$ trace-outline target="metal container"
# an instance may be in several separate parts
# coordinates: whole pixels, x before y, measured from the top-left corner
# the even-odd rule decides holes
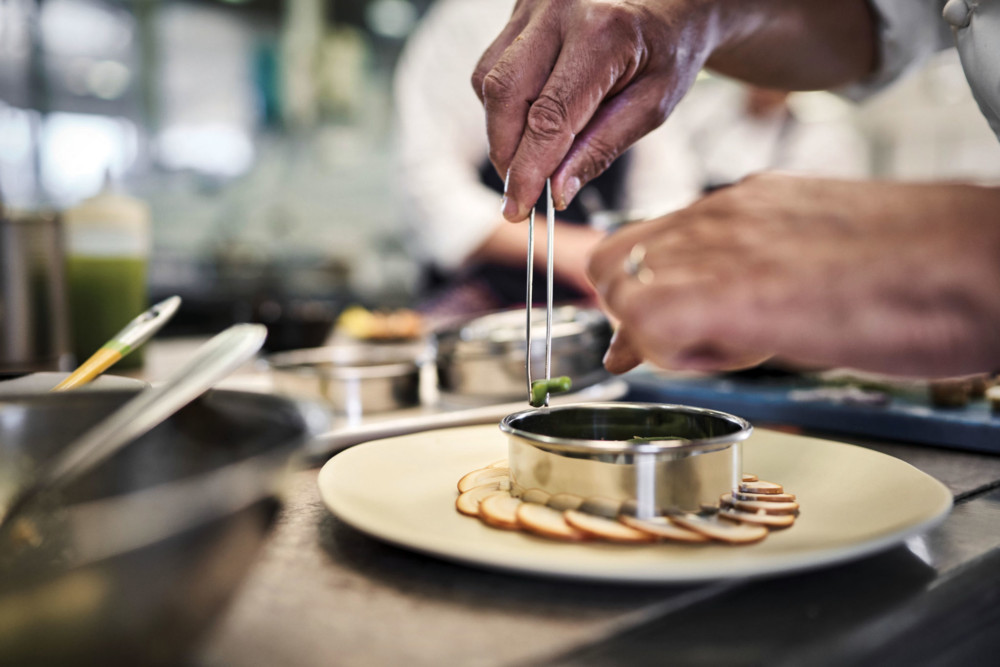
[[[45,513],[32,513],[26,532],[29,546],[0,553],[0,659],[5,664],[187,664],[194,646],[221,611],[256,556],[276,513],[280,477],[303,442],[328,426],[321,411],[274,396],[216,389],[196,400],[118,454],[63,489]],[[132,391],[95,391],[1,398],[0,411],[0,505],[4,504],[38,465],[134,395]]]
[[[306,349],[277,354],[269,357],[275,388],[280,392],[295,396],[319,398],[330,404],[335,411],[352,419],[368,414],[397,410],[420,405],[420,367],[425,354],[420,346],[408,345],[341,345],[321,348]]]
[[[515,309],[479,317],[436,333],[436,364],[440,390],[446,394],[490,400],[515,400],[527,396],[525,368],[526,348],[526,314],[524,309]],[[570,376],[575,391],[607,379],[609,375],[603,366],[603,357],[609,345],[612,329],[606,317],[599,310],[562,306],[553,310],[552,353],[551,376]],[[544,355],[545,309],[532,309],[532,378],[544,377]]]
[[[65,269],[65,254],[61,224],[55,215],[39,213],[17,213],[0,208],[0,372],[19,372],[68,370],[72,367]]]
[[[499,428],[508,434],[511,477],[514,495],[532,494],[545,499],[560,493],[572,504],[586,503],[583,508],[610,515],[625,511],[646,517],[674,510],[697,511],[704,505],[717,505],[720,495],[737,487],[741,477],[741,444],[753,431],[749,422],[722,412],[678,405],[634,403],[599,403],[571,405],[519,412],[503,418]]]

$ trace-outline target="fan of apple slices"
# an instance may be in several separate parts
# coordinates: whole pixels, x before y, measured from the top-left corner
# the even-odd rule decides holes
[[[456,507],[460,513],[478,518],[487,525],[503,530],[523,531],[554,540],[571,541],[597,540],[620,543],[647,543],[661,541],[693,544],[715,542],[734,544],[748,544],[763,540],[771,530],[786,528],[793,524],[800,510],[795,495],[786,492],[780,484],[760,480],[754,475],[744,474],[738,488],[721,496],[717,507],[711,507],[700,513],[676,512],[650,518],[637,518],[628,505],[608,498],[585,498],[564,493],[551,495],[539,489],[528,489],[519,498],[512,495],[507,460],[501,460],[466,474],[459,480]]]

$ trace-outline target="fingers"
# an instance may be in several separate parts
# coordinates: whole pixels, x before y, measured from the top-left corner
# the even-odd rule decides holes
[[[552,178],[554,198],[557,208],[565,209],[583,186],[606,170],[624,151],[646,134],[661,124],[674,106],[663,97],[662,83],[650,78],[639,80],[619,94],[607,100],[600,106],[583,131],[577,135],[570,149]],[[521,166],[519,161],[512,165],[512,174],[519,174]]]
[[[629,339],[628,334],[621,326],[615,332],[611,340],[608,351],[605,355],[603,362],[608,371],[615,374],[621,374],[639,365],[643,360],[642,355],[634,348]]]
[[[507,175],[505,217],[512,221],[523,220],[540,195],[546,178],[554,174],[573,146],[578,134],[586,128],[612,91],[625,88],[635,77],[639,68],[635,34],[613,39],[603,36],[592,27],[576,32],[561,46],[540,20],[528,26],[522,34],[524,38],[511,43],[483,79],[482,89],[486,114],[491,160],[499,173]],[[599,173],[632,142],[655,125],[648,119],[660,117],[652,86],[648,85],[610,104],[619,114],[626,112],[618,121],[628,127],[612,134],[607,131],[612,125],[608,114],[601,115],[600,130],[588,140],[589,150],[579,153],[576,164],[587,163],[584,179],[588,180]],[[561,180],[561,189],[553,190],[558,208],[564,208],[583,182],[568,172]],[[640,105],[629,106],[632,100],[644,102]]]
[[[489,158],[499,174],[506,178],[509,166],[516,152],[522,136],[527,130],[530,109],[543,90],[559,53],[559,44],[554,40],[538,35],[538,28],[528,27],[509,44],[489,70],[483,76],[479,93],[483,100],[486,115]],[[541,193],[540,185],[532,198],[523,208],[523,216],[504,215],[511,220],[523,220]],[[549,171],[541,179],[541,184],[549,176]],[[515,212],[521,212],[521,207],[514,207]]]

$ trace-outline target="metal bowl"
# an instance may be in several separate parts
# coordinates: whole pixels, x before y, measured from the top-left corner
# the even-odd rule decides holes
[[[367,414],[392,411],[417,406],[420,402],[420,368],[425,354],[422,347],[415,345],[355,345],[351,344],[299,350],[272,355],[268,360],[273,373],[274,385],[277,390],[288,395],[323,399],[337,412],[353,418]]]
[[[641,516],[652,516],[673,510],[697,511],[704,505],[717,505],[720,495],[737,487],[741,476],[741,442],[751,435],[752,427],[746,420],[722,412],[678,405],[635,403],[597,403],[572,405],[520,412],[504,417],[499,427],[508,435],[511,478],[514,495],[532,494],[545,498],[559,494],[596,508],[597,513],[633,512]]]
[[[526,347],[526,314],[524,308],[495,313],[470,320],[436,333],[436,362],[439,387],[443,393],[494,400],[515,400],[526,395],[525,369]],[[562,306],[553,310],[552,351],[551,376],[570,376],[575,391],[607,379],[609,375],[603,366],[603,357],[609,345],[612,329],[606,317],[599,310]],[[532,377],[544,377],[544,348],[545,310],[532,309]]]
[[[327,427],[325,417],[317,410],[275,396],[218,390],[210,392],[63,490],[44,513],[31,514],[29,546],[0,553],[0,662],[7,664],[184,664],[197,639],[210,627],[254,559],[278,508],[277,486],[291,456],[305,440]],[[0,482],[0,505],[31,475],[38,462],[50,458],[73,438],[131,398],[135,392],[67,392],[58,395],[0,398],[0,471],[8,473]]]

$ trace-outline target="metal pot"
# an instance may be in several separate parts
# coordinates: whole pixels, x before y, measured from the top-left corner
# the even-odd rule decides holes
[[[597,513],[633,512],[641,516],[652,516],[672,510],[698,511],[704,504],[717,505],[720,495],[737,487],[741,476],[741,442],[751,435],[752,427],[746,420],[722,412],[677,405],[634,403],[598,403],[571,405],[519,412],[503,418],[499,427],[508,435],[511,478],[515,496],[529,492],[546,497],[561,494],[594,506]]]
[[[299,350],[272,355],[268,360],[273,373],[274,386],[277,390],[293,396],[319,398],[330,404],[335,411],[352,419],[367,414],[391,411],[420,405],[420,367],[425,354],[422,347],[413,345],[339,345],[327,347]]]
[[[526,396],[525,366],[526,350],[526,314],[522,308],[479,317],[436,333],[436,364],[440,389],[443,393],[489,400],[515,400]],[[570,376],[575,391],[607,379],[609,375],[603,366],[603,357],[609,345],[612,329],[607,319],[599,310],[562,306],[553,310],[552,353],[551,376]],[[544,345],[545,311],[537,308],[532,310],[533,339],[531,364],[533,378],[544,378]]]
[[[327,427],[321,412],[285,399],[261,394],[216,390],[193,402],[139,440],[64,489],[53,505],[23,526],[25,547],[0,555],[0,655],[10,664],[180,664],[220,611],[254,559],[278,508],[277,483],[291,456],[305,440]],[[0,480],[0,502],[5,502],[37,465],[135,394],[117,391],[0,398],[0,470],[9,473]]]

